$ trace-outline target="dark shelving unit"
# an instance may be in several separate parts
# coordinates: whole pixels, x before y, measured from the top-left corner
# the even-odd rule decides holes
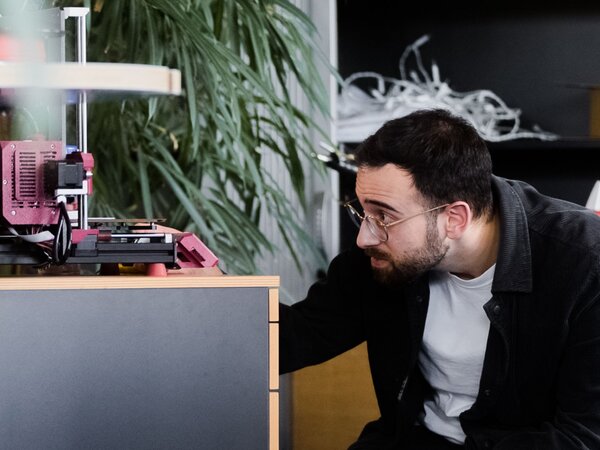
[[[600,139],[590,139],[590,86],[600,86],[600,4],[578,1],[568,3],[528,2],[525,6],[515,0],[492,4],[473,1],[456,2],[440,7],[406,2],[338,0],[338,36],[339,70],[343,78],[360,71],[370,71],[399,79],[399,59],[406,46],[427,33],[431,38],[420,50],[424,66],[429,69],[433,60],[438,65],[442,79],[453,89],[460,92],[482,89],[493,90],[509,107],[521,110],[522,127],[530,129],[534,124],[559,136],[557,140],[520,139],[502,142],[488,142],[495,174],[526,181],[543,193],[584,205],[596,180],[600,179],[600,165],[596,161],[600,152]],[[352,196],[354,188],[354,174],[345,171],[340,177],[341,196]],[[356,233],[346,221],[344,212],[341,227],[343,249],[352,242]],[[344,148],[350,152],[358,143],[344,143]]]

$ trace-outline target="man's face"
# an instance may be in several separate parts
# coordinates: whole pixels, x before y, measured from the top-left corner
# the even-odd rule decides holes
[[[438,265],[444,257],[448,249],[439,231],[436,213],[416,215],[428,208],[423,203],[422,198],[412,183],[412,178],[408,172],[393,165],[389,164],[379,168],[360,168],[357,175],[356,194],[366,214],[378,219],[384,223],[390,223],[410,216],[417,215],[405,222],[390,226],[387,230],[388,238],[384,243],[372,234],[365,223],[361,226],[356,244],[371,258],[371,265],[377,280],[387,284],[395,284],[410,281]]]

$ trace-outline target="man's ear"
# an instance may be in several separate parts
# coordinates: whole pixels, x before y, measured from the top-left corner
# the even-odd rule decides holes
[[[466,202],[460,201],[452,203],[446,207],[445,212],[446,219],[445,224],[446,234],[450,239],[459,239],[471,223],[473,215],[470,207]]]

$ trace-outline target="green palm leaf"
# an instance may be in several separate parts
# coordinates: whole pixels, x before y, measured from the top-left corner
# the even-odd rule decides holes
[[[258,258],[276,250],[259,228],[260,214],[267,213],[275,217],[284,241],[301,268],[301,256],[309,253],[318,258],[320,254],[310,236],[299,224],[301,219],[281,188],[263,168],[263,153],[271,150],[281,158],[298,200],[305,205],[305,162],[323,168],[313,155],[310,132],[318,129],[309,115],[299,110],[291,101],[290,82],[295,81],[316,110],[327,115],[325,88],[317,75],[314,26],[305,14],[286,0],[85,0],[91,11],[88,48],[88,61],[127,62],[163,65],[182,71],[183,96],[176,98],[128,99],[119,104],[108,102],[91,103],[89,113],[89,146],[97,161],[95,191],[91,205],[94,213],[123,217],[134,215],[165,217],[173,227],[195,231],[220,258],[230,273],[256,273]],[[75,6],[73,0],[55,0],[54,6]]]

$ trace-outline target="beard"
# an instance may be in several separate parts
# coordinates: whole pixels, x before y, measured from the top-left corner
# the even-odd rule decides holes
[[[448,246],[444,245],[436,226],[435,220],[431,221],[428,219],[426,235],[426,244],[411,256],[405,255],[402,259],[394,257],[388,253],[382,251],[375,248],[367,248],[364,251],[367,256],[382,260],[388,261],[390,265],[384,268],[372,268],[375,280],[383,284],[394,286],[410,283],[439,264],[446,254],[448,250]]]

